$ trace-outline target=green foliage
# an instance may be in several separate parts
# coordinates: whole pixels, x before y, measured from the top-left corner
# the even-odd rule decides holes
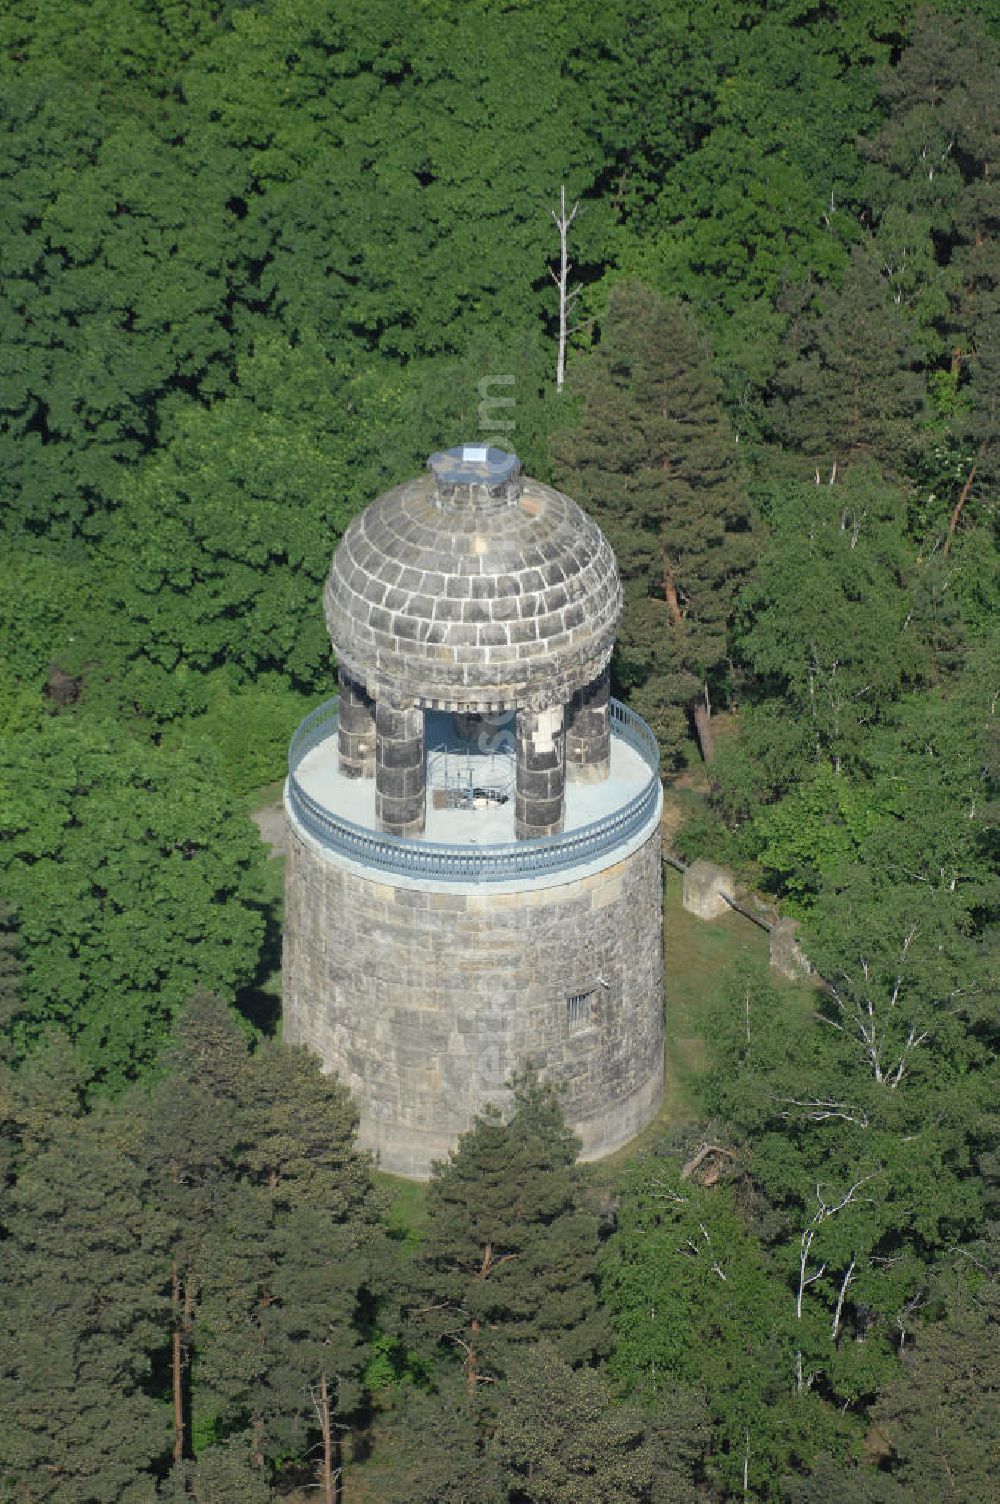
[[[58,1025],[77,1041],[95,1082],[112,1090],[149,1065],[180,1007],[199,985],[211,986],[230,998],[253,974],[264,926],[248,895],[265,858],[255,831],[223,786],[213,758],[200,750],[170,752],[141,745],[110,726],[59,720],[0,743],[4,817],[0,853],[6,893],[17,907],[23,944],[24,985],[21,1010],[13,1028],[16,1047],[22,1054],[47,1026]]]
[[[0,391],[0,771],[4,1060],[0,1094],[8,1294],[2,1319],[5,1498],[266,1500],[288,1457],[322,1457],[321,1427],[359,1424],[361,1388],[382,1376],[374,1455],[400,1501],[630,1498],[686,1504],[710,1488],[758,1498],[943,1498],[961,1473],[986,1498],[991,1285],[933,1297],[954,1245],[980,1230],[996,1020],[989,989],[995,921],[994,510],[998,463],[997,95],[993,20],[858,0],[847,6],[582,4],[205,3],[23,0],[0,16],[0,323],[6,356]],[[754,864],[807,921],[806,946],[833,989],[811,1001],[742,977],[709,1028],[711,1065],[699,1095],[746,1169],[729,1190],[684,1183],[664,1156],[631,1173],[605,1269],[619,1376],[647,1406],[640,1419],[592,1366],[608,1345],[595,1288],[597,1229],[552,1099],[523,1082],[511,1122],[487,1115],[433,1182],[426,1225],[387,1251],[349,1099],[296,1051],[249,1048],[225,1006],[199,995],[147,1088],[87,1115],[85,1101],[148,1072],[180,1009],[201,986],[230,999],[253,972],[262,935],[260,845],[233,798],[279,775],[288,732],[331,673],[318,596],[336,536],[367,499],[418,470],[429,450],[483,431],[483,395],[514,397],[508,441],[535,475],[555,477],[595,513],[618,550],[627,595],[617,679],[679,764],[706,699],[739,696],[736,728],[713,767],[715,809],[683,849]],[[580,208],[569,237],[579,304],[567,395],[553,392],[555,207],[561,183]],[[887,1449],[881,1472],[849,1465],[849,1443],[873,1416]],[[170,1468],[174,1337],[180,1343],[183,1459]],[[750,534],[749,489],[770,532]]]
[[[923,390],[909,353],[906,327],[884,277],[877,251],[868,245],[853,248],[841,286],[825,285],[816,295],[813,306],[801,310],[798,298],[792,298],[785,359],[772,386],[780,401],[776,404],[775,426],[781,439],[801,453],[805,467],[826,482],[855,463],[875,464],[888,474],[898,474],[920,443],[916,421],[922,410]]]
[[[5,1068],[0,1076],[0,1112],[2,1116],[6,1146],[11,1153],[11,1169],[52,1145],[53,1135],[60,1131],[66,1120],[78,1118],[84,1112],[84,1098],[88,1077],[86,1066],[64,1034],[52,1030],[29,1059],[18,1069]]]
[[[623,1176],[618,1225],[602,1263],[602,1294],[615,1327],[611,1372],[632,1391],[667,1406],[676,1392],[702,1391],[712,1423],[708,1468],[719,1486],[733,1491],[741,1479],[748,1432],[752,1438],[752,1480],[756,1497],[774,1498],[777,1481],[792,1459],[830,1444],[830,1422],[813,1396],[792,1396],[794,1336],[791,1308],[779,1277],[769,1270],[757,1240],[746,1229],[729,1193],[681,1180],[678,1164],[659,1154],[643,1160]]]
[[[379,1474],[381,1496],[393,1499],[394,1504],[465,1504],[471,1497],[479,1504],[509,1504],[510,1493],[487,1436],[488,1412],[484,1412],[483,1386],[470,1387],[458,1373],[441,1372],[431,1390],[406,1388],[405,1394],[382,1419],[380,1434],[386,1456]]]
[[[187,1504],[190,1499],[197,1504],[271,1504],[277,1497],[264,1470],[254,1461],[252,1456],[253,1436],[242,1435],[220,1444],[211,1444],[200,1450],[197,1459],[176,1463],[155,1497],[167,1504]]]
[[[225,670],[205,677],[204,686],[207,702],[203,713],[177,719],[163,732],[163,747],[192,747],[205,742],[213,748],[220,773],[228,789],[234,794],[248,794],[283,777],[286,769],[288,746],[292,733],[312,705],[278,680],[234,688]]]
[[[47,682],[51,668],[73,648],[76,633],[85,631],[85,616],[94,603],[93,585],[82,567],[59,558],[22,549],[10,549],[0,561],[0,662],[19,685],[41,690]]]
[[[776,364],[784,319],[774,304],[783,283],[836,275],[845,262],[845,243],[857,234],[854,217],[863,200],[856,137],[878,123],[876,63],[886,59],[904,7],[866,4],[824,9],[793,4],[775,6],[733,5],[708,10],[689,5],[662,18],[631,20],[628,78],[636,77],[634,97],[650,101],[633,126],[622,192],[645,200],[627,220],[618,256],[624,269],[666,296],[683,296],[712,330],[728,394],[740,406],[741,432],[754,431],[760,421],[758,396]],[[663,117],[651,102],[666,102]]]
[[[626,597],[626,611],[618,641],[616,668],[622,686],[673,752],[685,730],[683,710],[699,700],[724,672],[728,623],[733,597],[752,559],[749,516],[736,450],[700,336],[680,304],[665,304],[644,288],[623,284],[613,289],[599,347],[576,375],[583,409],[579,428],[554,437],[552,444],[557,480],[595,514],[616,550]]]
[[[10,1185],[3,1203],[3,1230],[14,1289],[4,1306],[0,1397],[6,1437],[0,1486],[18,1504],[34,1499],[151,1502],[170,1455],[179,1458],[163,1486],[162,1498],[270,1498],[265,1464],[310,1453],[320,1430],[316,1406],[325,1390],[332,1428],[356,1406],[368,1350],[366,1332],[383,1206],[372,1190],[370,1161],[352,1146],[357,1113],[345,1091],[302,1051],[271,1045],[249,1055],[247,1033],[221,1001],[202,993],[182,1012],[156,1082],[83,1112],[81,1061],[58,1036],[19,1070],[0,1076],[0,1110]]]
[[[571,1368],[552,1343],[544,1342],[526,1350],[506,1384],[492,1446],[505,1473],[511,1497],[529,1504],[621,1504],[648,1496],[655,1464],[652,1448],[646,1443],[642,1417],[637,1409],[613,1402],[603,1378],[590,1368]],[[553,1415],[564,1415],[571,1423],[552,1427]]]
[[[1000,1461],[993,1421],[1000,1382],[997,1339],[1000,1307],[994,1266],[983,1280],[968,1277],[948,1308],[945,1319],[920,1330],[908,1366],[875,1407],[874,1418],[892,1448],[892,1488],[886,1490],[886,1500],[909,1499],[914,1504],[988,1494],[996,1482]],[[928,1435],[933,1435],[934,1446],[927,1446]]]
[[[813,766],[832,766],[837,772],[857,765],[864,755],[873,729],[884,723],[899,695],[923,677],[926,665],[925,649],[910,621],[914,596],[907,582],[908,551],[901,535],[903,497],[873,470],[852,470],[842,487],[791,482],[779,487],[770,504],[770,541],[755,577],[740,597],[734,635],[743,658],[778,703],[775,715],[765,705],[759,736],[777,741],[771,758],[753,760],[774,767],[773,792],[785,792]],[[733,791],[738,806],[746,797],[737,784]]]
[[[848,1471],[824,1458],[810,1478],[789,1486],[784,1496],[791,1504],[856,1504],[933,1504],[992,1496],[1000,1464],[993,1421],[1000,1378],[997,1356],[998,1299],[995,1270],[967,1250],[960,1251],[972,1259],[942,1318],[920,1325],[902,1371],[875,1406],[873,1435],[886,1458],[879,1472],[859,1467]]]
[[[770,1235],[776,1269],[787,1284],[786,1311],[793,1322],[802,1379],[853,1406],[872,1396],[895,1371],[895,1343],[910,1302],[918,1299],[930,1264],[957,1240],[975,1233],[982,1217],[981,1196],[969,1170],[992,1088],[975,1051],[955,1054],[947,1023],[923,1002],[920,988],[891,995],[900,978],[882,979],[876,967],[872,939],[867,974],[863,966],[853,995],[848,989],[855,970],[837,984],[819,1013],[807,1010],[759,976],[734,979],[732,1002],[712,1020],[715,1051],[704,1102],[746,1143],[753,1180],[780,1216]],[[866,924],[873,927],[875,908],[867,907]],[[914,1026],[928,1025],[922,1038]]]
[[[357,1406],[369,1349],[359,1315],[377,1263],[375,1217],[383,1210],[372,1189],[370,1160],[353,1147],[357,1112],[343,1087],[322,1075],[318,1062],[304,1051],[266,1043],[248,1057],[246,1037],[225,1005],[205,994],[186,1008],[164,1063],[167,1072],[144,1109],[148,1134],[142,1152],[157,1232],[171,1271],[171,1319],[184,1362],[180,1382],[194,1375],[188,1401],[191,1437],[223,1441],[249,1432],[251,1454],[276,1460],[314,1445],[324,1404],[331,1428]]]
[[[318,603],[332,545],[351,514],[340,430],[344,421],[334,388],[334,368],[313,343],[293,349],[279,341],[261,341],[252,358],[239,366],[240,392],[208,409],[187,409],[177,416],[170,445],[139,471],[105,540],[108,597],[125,657],[142,658],[169,673],[182,666],[204,672],[224,665],[244,679],[278,671],[300,685],[315,686],[329,674],[329,651]],[[126,572],[115,567],[121,557],[130,560]],[[155,713],[157,701],[139,708]]]
[[[512,1113],[506,1119],[498,1109],[486,1109],[446,1162],[437,1165],[428,1189],[426,1227],[414,1260],[410,1315],[413,1332],[459,1354],[469,1374],[508,1372],[520,1361],[509,1349],[541,1337],[550,1338],[571,1362],[586,1362],[604,1350],[607,1334],[596,1300],[597,1217],[585,1207],[582,1179],[575,1165],[578,1142],[565,1126],[554,1092],[530,1073],[515,1079]]]
[[[129,1158],[135,1127],[118,1114],[99,1109],[85,1118],[66,1115],[51,1126],[48,1140],[23,1163],[5,1215],[5,1265],[10,1285],[3,1305],[0,1374],[0,1403],[5,1435],[0,1481],[3,1496],[24,1504],[35,1499],[64,1504],[87,1496],[98,1504],[139,1504],[155,1497],[149,1468],[165,1457],[169,1446],[168,1412],[149,1394],[150,1357],[163,1307],[157,1251],[150,1239],[141,1179]]]
[[[232,8],[231,3],[219,7],[203,3],[180,3],[176,0],[141,0],[125,8],[115,0],[100,0],[87,6],[86,25],[82,25],[78,12],[53,0],[26,0],[3,15],[1,34],[5,56],[9,49],[24,69],[43,71],[62,81],[88,81],[98,88],[103,109],[126,112],[146,95],[161,96],[172,82],[178,68],[193,51],[210,40]]]
[[[7,904],[0,903],[0,1023],[5,1028],[17,1013],[20,1005],[20,964],[19,955],[20,945],[15,916]]]
[[[774,879],[789,902],[788,912],[796,912],[825,885],[836,883],[858,859],[864,840],[888,811],[878,803],[878,790],[837,773],[828,765],[821,765],[808,781],[800,784],[778,803],[763,809],[754,824],[755,857]]]
[[[977,324],[996,309],[999,273],[994,235],[999,202],[991,177],[991,162],[1000,118],[993,81],[998,61],[997,44],[981,21],[970,14],[947,16],[921,5],[914,14],[910,39],[895,68],[883,75],[882,90],[891,112],[888,120],[866,145],[872,164],[868,189],[877,217],[877,239],[898,300],[921,333],[930,355],[955,366],[975,349]]]
[[[202,163],[186,139],[188,123],[175,100],[153,106],[119,96],[119,109],[109,114],[85,76],[66,83],[40,61],[4,87],[13,148],[4,154],[8,210],[2,232],[9,271],[0,312],[14,357],[0,400],[4,439],[3,481],[8,525],[52,534],[94,530],[118,500],[126,467],[146,453],[156,438],[156,405],[179,392],[226,390],[232,358],[226,299],[237,220],[229,203],[241,184],[238,170],[219,156]]]

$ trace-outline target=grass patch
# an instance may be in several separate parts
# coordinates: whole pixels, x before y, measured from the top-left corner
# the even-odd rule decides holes
[[[657,1120],[667,1126],[696,1119],[700,1112],[699,1083],[710,1063],[706,1038],[708,1018],[729,990],[733,968],[741,963],[768,964],[768,934],[741,915],[731,912],[708,922],[685,912],[682,903],[682,875],[671,870],[667,875],[664,905],[664,964],[666,1019],[666,1080],[663,1106]]]
[[[712,1062],[708,1023],[713,1011],[728,997],[734,967],[749,963],[760,967],[768,964],[768,934],[741,915],[730,912],[709,922],[687,913],[682,906],[682,875],[666,868],[664,907],[665,1081],[662,1103],[654,1120],[634,1139],[612,1155],[590,1167],[596,1183],[614,1178],[618,1171],[674,1129],[696,1123],[706,1115],[701,1098],[701,1083]],[[773,972],[769,974],[776,989],[796,993],[810,1013],[816,1006],[816,990],[808,984],[788,982]]]
[[[274,781],[259,787],[244,796],[246,810],[251,816],[267,808],[281,803],[284,789],[284,776]]]
[[[386,1222],[391,1234],[397,1238],[409,1249],[416,1248],[422,1242],[427,1222],[427,1183],[402,1178],[382,1171],[375,1171],[374,1178],[376,1185],[383,1191],[389,1202]]]
[[[265,1035],[279,1035],[281,1006],[281,951],[284,901],[284,856],[272,854],[262,867],[254,889],[250,896],[251,902],[264,917],[265,932],[257,967],[251,982],[237,995],[237,1007]],[[246,798],[246,812],[251,816],[263,810],[270,810],[281,797],[282,783],[278,782],[265,786]]]

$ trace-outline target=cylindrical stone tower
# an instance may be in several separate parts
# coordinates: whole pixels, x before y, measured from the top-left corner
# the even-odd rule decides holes
[[[661,798],[655,737],[635,714],[609,698],[608,665],[622,606],[614,554],[596,525],[566,496],[521,474],[515,455],[468,445],[430,457],[427,474],[380,497],[350,525],[335,554],[325,594],[327,622],[339,665],[340,695],[309,716],[292,739],[286,797],[289,831],[284,952],[284,1037],[310,1045],[352,1090],[361,1112],[360,1137],[392,1172],[424,1178],[487,1102],[504,1100],[512,1072],[531,1061],[555,1084],[586,1159],[600,1157],[630,1139],[656,1112],[663,1081],[662,910],[659,828]]]

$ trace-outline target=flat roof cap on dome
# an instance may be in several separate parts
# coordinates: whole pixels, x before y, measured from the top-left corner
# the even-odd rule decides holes
[[[516,455],[487,445],[464,444],[431,455],[427,463],[436,481],[444,485],[482,485],[492,486],[504,484],[520,472],[520,463]]]

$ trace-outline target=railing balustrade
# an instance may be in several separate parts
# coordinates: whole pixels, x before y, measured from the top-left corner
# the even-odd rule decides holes
[[[427,842],[421,839],[398,837],[362,827],[330,811],[305,790],[297,773],[306,755],[321,743],[338,735],[339,697],[332,698],[305,718],[293,736],[288,757],[288,803],[299,824],[322,845],[360,864],[397,875],[467,883],[507,882],[539,876],[594,861],[639,832],[653,817],[659,798],[659,751],[655,736],[640,716],[619,701],[610,700],[611,733],[629,744],[645,761],[650,774],[642,789],[618,809],[595,821],[559,835],[510,842],[478,845]]]

